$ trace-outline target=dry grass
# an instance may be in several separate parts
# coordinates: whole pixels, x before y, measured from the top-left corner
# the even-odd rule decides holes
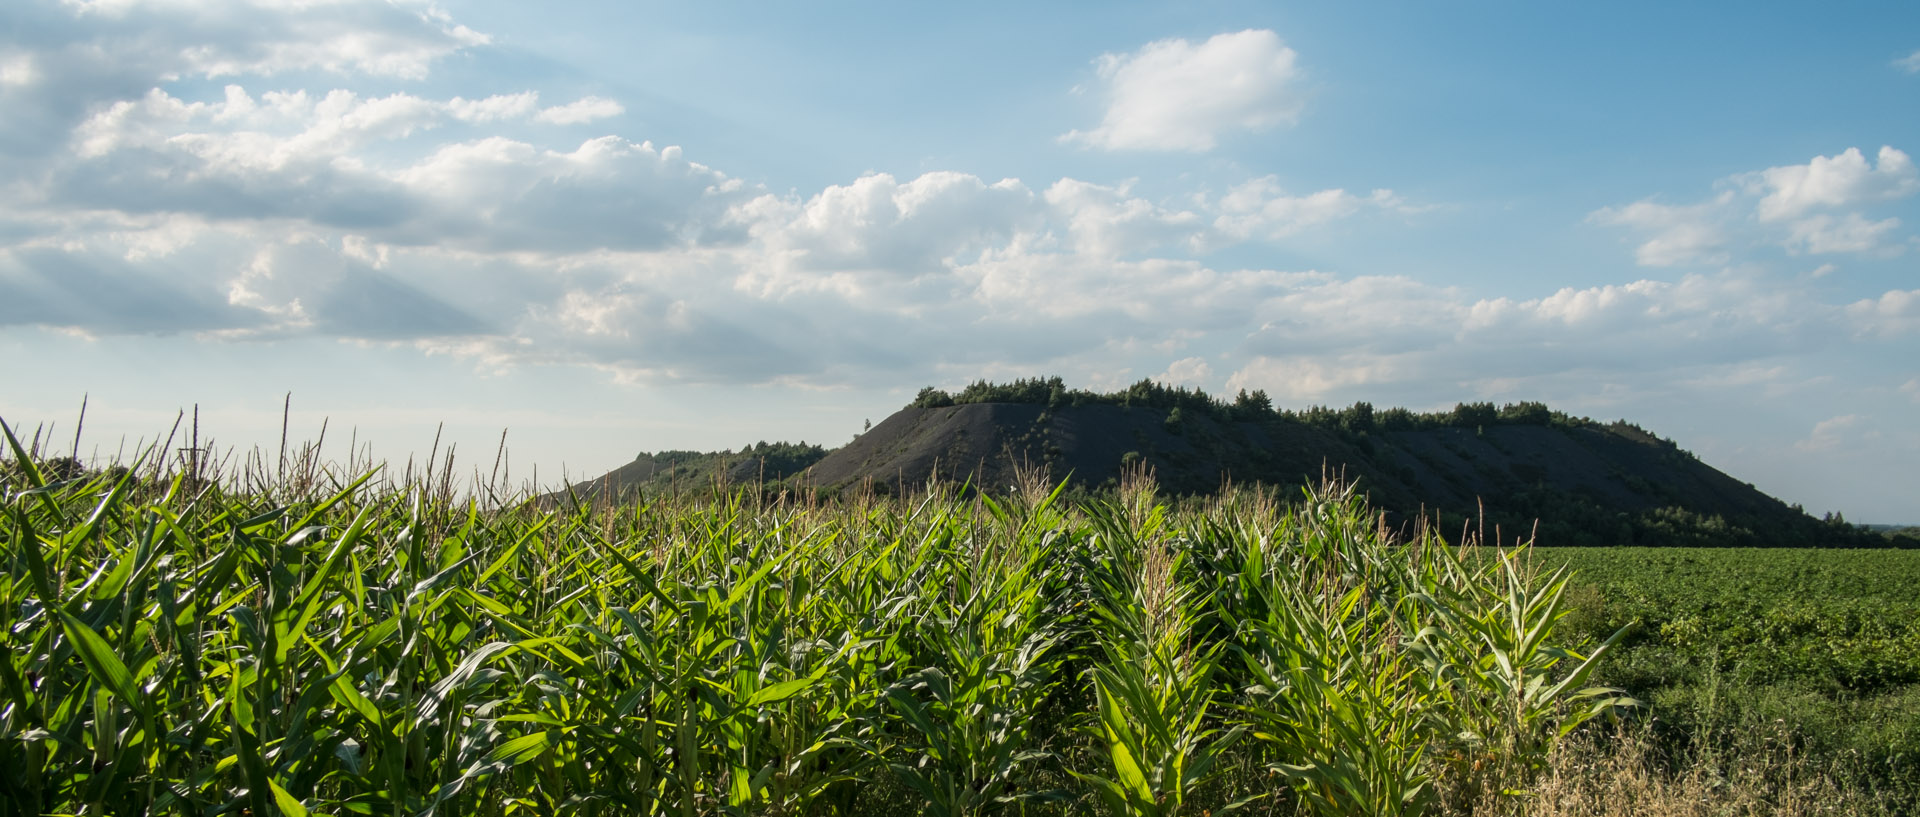
[[[1892,806],[1860,788],[1841,784],[1831,770],[1817,767],[1797,753],[1787,735],[1762,736],[1735,753],[1709,748],[1678,765],[1659,755],[1649,737],[1628,728],[1611,735],[1570,740],[1556,749],[1549,767],[1528,797],[1481,804],[1466,813],[1523,817],[1807,817],[1818,814],[1866,817],[1897,814]]]

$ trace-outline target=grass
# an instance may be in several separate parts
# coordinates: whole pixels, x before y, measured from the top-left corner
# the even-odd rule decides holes
[[[1605,724],[1631,704],[1608,681],[1614,633],[1596,639],[1578,588],[1526,549],[1484,551],[1428,533],[1396,540],[1353,492],[1332,486],[1283,500],[1268,492],[1230,490],[1204,506],[1169,508],[1146,473],[1133,473],[1115,498],[1070,507],[1038,479],[1008,497],[965,496],[938,487],[908,500],[857,494],[829,504],[718,491],[612,507],[509,500],[487,486],[459,499],[444,467],[398,482],[306,463],[292,479],[257,468],[229,475],[140,464],[118,471],[50,473],[8,432],[13,458],[0,466],[0,814],[1226,814],[1528,814],[1601,785],[1589,769],[1637,769],[1684,798],[1702,768],[1632,750],[1662,745],[1650,732],[1617,739]],[[1754,789],[1755,802],[1792,807],[1779,791]]]

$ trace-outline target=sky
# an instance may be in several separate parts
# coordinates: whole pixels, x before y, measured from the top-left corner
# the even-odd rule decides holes
[[[1145,378],[1224,395],[1264,388],[1282,408],[1369,403],[1435,411],[1462,401],[1542,401],[1571,414],[1636,422],[1783,500],[1859,522],[1920,523],[1920,28],[1920,6],[1910,3],[1282,3],[664,4],[177,0],[15,0],[0,9],[0,418],[94,460],[129,456],[198,406],[203,434],[236,451],[326,435],[323,454],[344,459],[350,441],[396,463],[456,445],[461,469],[489,469],[504,431],[512,477],[549,483],[599,474],[646,450],[733,449],[765,439],[841,444],[932,386],[1055,374],[1082,388],[1111,389]]]

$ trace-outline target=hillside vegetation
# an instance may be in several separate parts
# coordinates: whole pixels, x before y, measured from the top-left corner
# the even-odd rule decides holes
[[[734,451],[703,452],[687,450],[673,450],[640,453],[633,461],[597,478],[577,483],[572,488],[576,496],[584,498],[631,496],[642,490],[670,493],[686,490],[703,491],[714,484],[737,485],[778,482],[802,473],[830,453],[825,447],[805,443],[761,442]]]
[[[1057,378],[975,383],[957,393],[924,388],[912,403],[844,445],[803,466],[791,457],[762,472],[752,455],[706,455],[712,463],[728,463],[724,481],[734,485],[778,477],[776,489],[831,493],[870,484],[883,493],[915,493],[938,481],[1001,494],[1023,479],[1064,480],[1080,495],[1112,491],[1126,467],[1150,467],[1166,490],[1177,495],[1208,495],[1230,484],[1305,487],[1334,476],[1356,484],[1395,526],[1431,524],[1455,533],[1466,527],[1504,542],[1526,539],[1553,546],[1642,545],[1768,547],[1915,547],[1920,536],[1874,533],[1835,516],[1817,519],[1707,465],[1673,443],[1633,424],[1570,416],[1537,402],[1461,404],[1446,412],[1421,413],[1360,403],[1341,409],[1280,410],[1261,392],[1242,392],[1227,402],[1201,392],[1143,381],[1111,394],[1069,389]],[[638,473],[659,474],[656,455],[575,488],[588,497],[641,484]]]

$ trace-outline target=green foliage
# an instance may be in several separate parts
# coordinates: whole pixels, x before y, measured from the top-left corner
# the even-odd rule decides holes
[[[1003,384],[980,379],[954,394],[930,386],[921,389],[909,407],[933,408],[976,403],[1007,403],[1058,406],[1112,405],[1187,412],[1235,422],[1295,422],[1334,432],[1358,433],[1376,430],[1408,431],[1441,428],[1477,428],[1496,425],[1553,425],[1565,427],[1602,427],[1591,419],[1577,418],[1552,410],[1542,403],[1529,401],[1499,406],[1487,402],[1463,403],[1448,411],[1416,413],[1400,407],[1376,411],[1370,403],[1360,402],[1340,410],[1316,405],[1296,411],[1275,408],[1266,392],[1240,390],[1230,402],[1214,398],[1201,390],[1167,386],[1146,378],[1117,391],[1105,393],[1068,388],[1060,377],[1017,379]]]
[[[1431,539],[1399,545],[1383,541],[1364,517],[1349,516],[1337,501],[1318,496],[1288,521],[1315,531],[1310,548],[1271,551],[1256,545],[1214,552],[1222,618],[1236,627],[1234,643],[1252,683],[1240,708],[1253,735],[1273,751],[1272,767],[1291,781],[1301,802],[1320,815],[1413,815],[1441,802],[1468,803],[1520,794],[1544,767],[1554,744],[1584,721],[1634,704],[1614,689],[1587,685],[1596,661],[1619,634],[1583,654],[1551,638],[1567,611],[1559,604],[1565,577],[1532,575],[1516,566],[1524,551],[1490,553],[1487,564],[1465,559]],[[1250,531],[1229,541],[1258,542]]]
[[[1907,526],[1905,527],[1892,527],[1878,530],[1879,534],[1886,538],[1897,546],[1907,548],[1920,548],[1920,526]]]
[[[1209,613],[1204,599],[1186,582],[1185,555],[1164,540],[1165,509],[1136,504],[1132,510],[1139,524],[1129,524],[1119,507],[1098,508],[1091,520],[1094,531],[1081,573],[1092,589],[1091,639],[1099,646],[1099,659],[1091,670],[1099,708],[1091,733],[1105,750],[1106,769],[1076,775],[1091,785],[1105,811],[1114,815],[1178,815],[1187,809],[1194,791],[1217,777],[1219,759],[1235,745],[1245,728],[1237,724],[1222,732],[1216,699],[1223,696],[1216,675],[1225,643],[1195,643],[1195,622]]]
[[[769,504],[759,492],[712,492],[619,506],[463,501],[441,487],[323,476],[312,493],[279,493],[133,471],[54,482],[18,451],[0,490],[0,814],[90,813],[653,814],[983,814],[1098,806],[1122,814],[1221,813],[1252,798],[1308,803],[1343,769],[1364,767],[1367,782],[1338,802],[1372,813],[1417,813],[1422,782],[1454,775],[1446,745],[1487,707],[1454,704],[1479,693],[1454,682],[1517,654],[1470,623],[1508,619],[1490,602],[1553,590],[1524,576],[1447,567],[1453,548],[1433,537],[1394,543],[1351,490],[1304,494],[1297,512],[1266,506],[1171,509],[1138,474],[1119,498],[1068,509],[1052,495]],[[1582,711],[1557,683],[1534,697],[1540,716],[1517,727],[1547,744]],[[1585,648],[1555,637],[1552,611],[1528,613],[1528,642],[1549,655]],[[1331,722],[1276,707],[1278,683],[1334,703]],[[1313,652],[1260,622],[1319,621]],[[1256,689],[1241,666],[1275,667]],[[1447,631],[1442,650],[1408,636]],[[1229,777],[1247,768],[1275,769],[1277,777]],[[1478,735],[1513,728],[1473,722]]]
[[[1742,752],[1760,752],[1762,739],[1786,744],[1816,768],[1829,768],[1848,787],[1879,792],[1898,803],[1897,813],[1920,813],[1920,594],[1920,553],[1912,550],[1576,548],[1535,550],[1544,566],[1567,566],[1578,576],[1567,592],[1570,628],[1589,634],[1603,633],[1635,619],[1644,622],[1616,648],[1608,666],[1610,680],[1645,701],[1667,755],[1734,763]]]
[[[1497,414],[1498,421],[1505,424],[1518,425],[1550,425],[1554,419],[1554,414],[1544,403],[1528,401],[1505,405],[1500,408]]]
[[[954,397],[946,391],[929,386],[921,389],[909,406],[920,408],[940,408],[954,405]]]
[[[1274,408],[1271,400],[1264,390],[1256,390],[1250,393],[1241,388],[1232,405],[1232,415],[1235,420],[1247,421],[1264,419],[1272,413]]]
[[[714,451],[671,450],[641,453],[630,463],[600,478],[576,484],[571,489],[580,498],[597,498],[605,491],[615,496],[632,496],[638,491],[665,492],[705,491],[715,483],[726,484],[775,483],[801,473],[828,454],[828,449],[816,444],[760,441],[736,451]]]
[[[825,457],[830,452],[822,446],[802,441],[798,443],[777,442],[773,443],[760,442],[749,448],[744,448],[735,456],[734,460],[744,460],[763,468],[767,478],[777,479],[798,473]]]

